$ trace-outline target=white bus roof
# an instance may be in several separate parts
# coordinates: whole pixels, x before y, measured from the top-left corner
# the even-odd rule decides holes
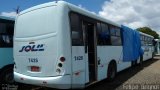
[[[25,10],[19,13],[21,14],[18,15],[21,15],[31,11],[36,10],[42,8],[53,6],[64,6],[62,7],[66,6],[72,11],[74,11],[83,15],[88,16],[92,18],[97,20],[98,21],[106,22],[106,23],[114,25],[118,27],[120,27],[122,26],[118,24],[104,18],[95,14],[81,8],[77,6],[64,1],[52,1],[54,2],[50,2],[38,5]]]
[[[0,16],[0,19],[2,19],[14,21],[15,19],[15,18],[4,16]]]
[[[121,25],[113,22],[102,17],[96,14],[92,13],[91,12],[77,6],[64,1],[52,1],[54,2],[50,2],[38,5],[25,10],[21,12],[20,13],[19,15],[25,14],[25,13],[36,10],[42,8],[53,6],[63,6],[63,7],[67,6],[71,11],[74,11],[81,14],[92,18],[98,20],[96,21],[101,21],[115,26],[120,27],[121,27]],[[140,34],[153,38],[153,36],[140,32]]]
[[[152,36],[139,31],[140,33],[141,34],[145,36],[147,36],[153,38],[155,37]]]
[[[153,39],[156,41],[160,41],[159,39]]]

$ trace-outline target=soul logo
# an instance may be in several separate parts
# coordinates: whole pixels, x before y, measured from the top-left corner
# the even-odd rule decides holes
[[[24,52],[23,51],[27,52],[32,51],[30,52],[35,51],[44,51],[44,44],[39,44],[37,45],[32,45],[22,46],[22,49],[18,51],[20,52]]]

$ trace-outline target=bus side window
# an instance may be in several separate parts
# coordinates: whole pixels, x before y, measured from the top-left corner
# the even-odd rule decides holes
[[[146,47],[148,43],[147,38],[145,35],[144,38],[145,45]]]
[[[72,46],[82,46],[83,44],[83,33],[80,27],[80,20],[78,15],[74,13],[71,13],[70,16],[71,32],[72,44]]]
[[[145,46],[145,39],[143,35],[141,35],[141,45],[144,46]]]
[[[5,47],[5,34],[4,36],[6,29],[6,24],[4,23],[0,23],[0,47]]]
[[[121,46],[122,44],[122,39],[121,41],[122,38],[121,37],[120,28],[112,26],[110,26],[111,40],[111,44],[114,46]]]
[[[8,37],[8,41],[6,38],[7,44],[8,47],[13,47],[13,38],[14,28],[14,24],[13,23],[11,24],[12,23],[7,23],[6,32],[6,37]]]
[[[142,42],[142,35],[140,35],[140,39]]]
[[[153,45],[152,40],[152,38],[149,38],[149,45],[152,46]]]
[[[153,40],[155,39],[150,38],[150,45],[153,46]]]
[[[97,30],[98,28],[97,33],[98,41],[98,45],[110,45],[110,36],[109,32],[108,25],[103,23],[97,23]]]
[[[9,23],[0,23],[0,47],[13,47],[13,36],[14,26],[14,22],[9,22],[11,23],[7,22]]]
[[[99,34],[102,30],[101,29],[101,23],[98,22],[97,25],[97,44],[100,45],[101,45],[101,40]]]

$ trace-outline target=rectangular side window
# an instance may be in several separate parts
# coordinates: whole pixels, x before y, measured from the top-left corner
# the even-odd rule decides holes
[[[110,41],[110,36],[109,32],[108,25],[103,23],[97,23],[97,30],[98,28],[97,33],[98,41],[98,45],[110,45],[111,44]]]
[[[144,35],[141,35],[141,40],[142,38],[141,43],[142,44],[140,45],[145,46],[145,39]]]
[[[78,15],[79,14],[71,13],[70,16],[71,32],[72,44],[72,46],[82,46],[83,44],[83,33],[80,26],[81,26],[80,19]]]
[[[1,21],[0,24],[0,47],[7,47],[5,48],[9,47],[13,47],[13,38],[14,26],[14,22],[12,21],[4,20],[0,20]]]
[[[122,40],[121,35],[120,28],[114,26],[110,26],[111,40],[111,45],[116,46],[121,46],[122,44]]]

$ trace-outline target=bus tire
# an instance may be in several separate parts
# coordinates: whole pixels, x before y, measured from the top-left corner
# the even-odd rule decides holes
[[[117,66],[115,61],[114,61],[110,62],[110,63],[108,67],[107,76],[107,80],[109,81],[113,81],[116,76],[117,72]]]
[[[137,60],[133,61],[132,60],[131,65],[132,67],[138,64]]]
[[[11,66],[6,67],[3,69],[2,70],[0,74],[0,82],[2,83],[13,84],[14,82],[13,69],[13,65]]]
[[[140,56],[140,65],[142,65],[143,61],[143,56]]]
[[[153,61],[155,54],[154,56],[154,51],[152,54],[152,58],[151,58]]]

